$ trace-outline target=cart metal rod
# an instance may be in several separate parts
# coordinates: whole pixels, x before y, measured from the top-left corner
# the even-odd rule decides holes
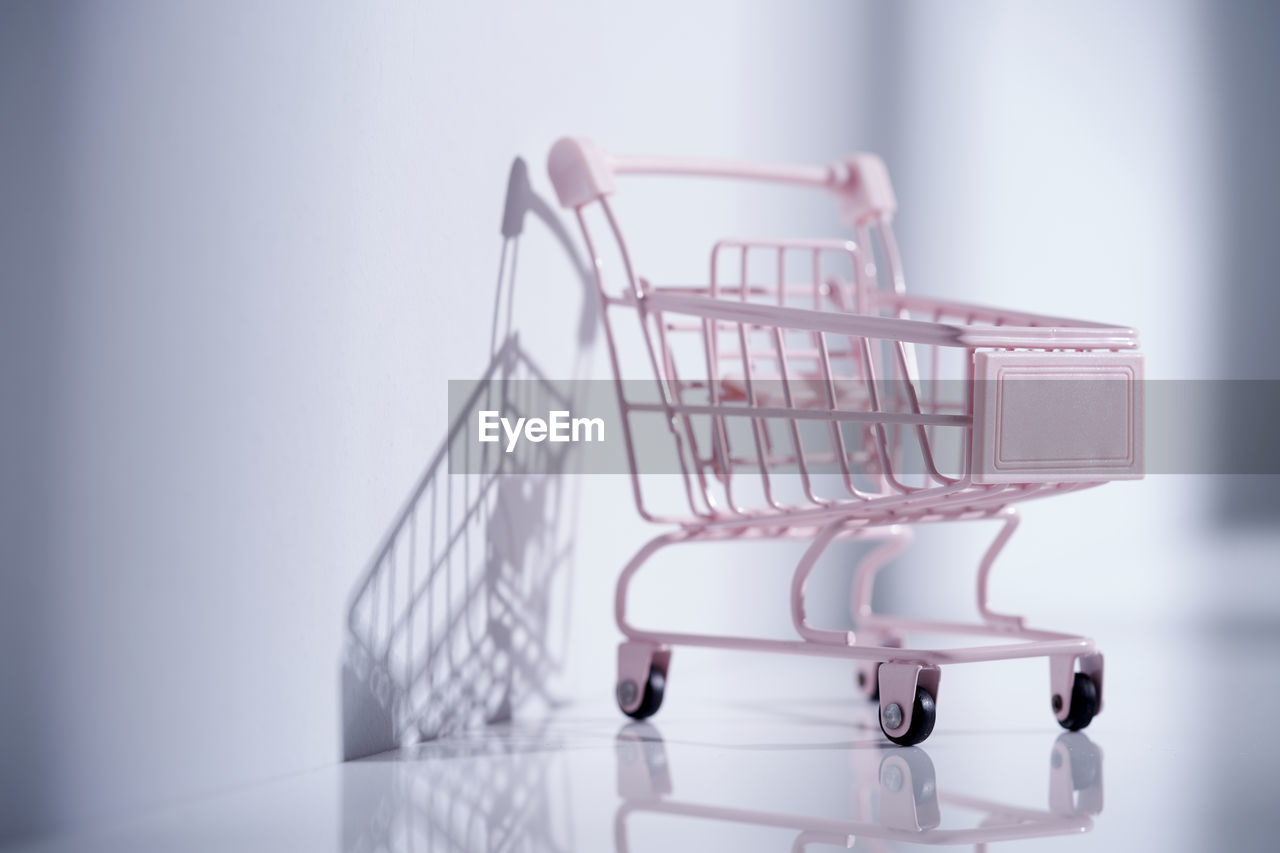
[[[692,315],[714,320],[745,323],[762,328],[778,328],[794,331],[826,332],[838,335],[948,346],[964,346],[960,338],[967,330],[957,326],[902,319],[835,313],[817,310],[732,301],[707,297],[668,293],[651,293],[643,298],[644,307],[652,311]]]
[[[947,299],[943,300],[931,297],[902,293],[878,293],[873,297],[877,305],[894,310],[938,312],[944,315],[963,316],[986,322],[1001,322],[1033,327],[1046,326],[1069,327],[1076,329],[1110,329],[1114,331],[1122,330],[1137,335],[1132,329],[1101,323],[1038,313],[1012,310]]]
[[[1058,328],[1041,326],[1027,327],[1002,326],[986,328],[978,327],[966,329],[958,336],[958,344],[971,347],[1050,349],[1135,349],[1139,346],[1136,335],[1132,330],[1118,327],[1086,328]]]
[[[1021,637],[1031,640],[1051,640],[1075,638],[1076,635],[1039,629],[1020,627],[1013,623],[1000,624],[970,623],[913,619],[878,613],[873,613],[859,617],[857,624],[863,629],[891,629],[909,632],[962,634],[1005,638],[1012,637]]]
[[[719,417],[743,417],[755,419],[780,418],[784,419],[881,423],[916,424],[961,427],[972,426],[972,417],[965,415],[936,415],[888,412],[872,412],[822,408],[750,407],[724,404],[716,405],[645,403],[627,403],[626,408],[631,411],[684,414],[713,415]]]
[[[628,640],[652,643],[659,646],[693,646],[788,654],[875,661],[921,661],[933,664],[953,664],[1065,655],[1087,654],[1094,651],[1094,643],[1086,638],[1067,635],[1053,635],[1057,639],[1031,640],[1023,643],[941,649],[921,649],[827,644],[801,640],[779,640],[747,637],[647,631],[636,629],[624,620],[620,626]]]
[[[763,164],[726,160],[607,155],[608,163],[616,174],[720,177],[759,180],[828,188],[835,188],[841,184],[842,170],[837,166],[790,165]]]

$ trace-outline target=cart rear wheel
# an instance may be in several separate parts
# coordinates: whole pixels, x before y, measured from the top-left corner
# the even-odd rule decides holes
[[[1059,721],[1061,726],[1070,731],[1078,731],[1088,726],[1097,712],[1099,704],[1097,686],[1092,677],[1084,673],[1075,673],[1068,715]],[[1061,702],[1060,697],[1055,697],[1055,702]]]
[[[881,718],[881,727],[887,738],[898,745],[907,746],[912,746],[921,742],[928,738],[934,727],[936,716],[936,702],[933,696],[923,687],[917,686],[915,700],[913,704],[911,723],[907,730],[900,735],[894,736],[885,731],[883,718]]]
[[[617,696],[620,709],[628,716],[634,719],[640,720],[648,718],[658,711],[662,704],[665,688],[665,674],[655,667],[651,667],[648,674],[639,706],[629,712],[623,705],[624,699],[633,693],[636,688],[634,681],[625,681],[618,685]]]

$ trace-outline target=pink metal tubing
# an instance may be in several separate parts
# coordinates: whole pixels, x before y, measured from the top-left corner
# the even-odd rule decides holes
[[[723,249],[774,249],[825,250],[845,254],[856,260],[860,255],[857,245],[854,241],[846,239],[818,238],[774,238],[767,240],[736,238],[723,238],[713,244],[713,263]],[[814,282],[806,282],[805,289],[812,289]]]
[[[881,528],[876,531],[868,531],[869,535],[877,535],[885,539],[883,543],[862,558],[856,566],[851,586],[851,615],[858,621],[872,614],[871,605],[875,578],[879,571],[908,546],[914,537],[910,528],[895,525],[888,528]]]
[[[973,347],[1089,350],[1094,349],[1133,349],[1139,347],[1134,330],[1118,327],[1078,328],[1022,327],[1006,326],[985,328],[976,326],[962,332],[959,339],[962,344]]]
[[[789,410],[795,408],[790,383],[788,379],[786,348],[780,328],[774,327],[772,331],[773,342],[778,356],[779,373],[782,383],[785,407]],[[801,478],[801,483],[805,494],[809,501],[815,504],[819,503],[813,491],[809,473],[804,463],[803,445],[799,429],[798,421],[792,419],[790,424],[791,440],[795,449]]]
[[[1023,627],[1024,619],[1020,616],[996,613],[988,607],[988,583],[990,571],[996,559],[1018,526],[1020,518],[1016,507],[1007,507],[994,515],[1004,521],[1003,525],[982,558],[977,577],[977,607],[980,615],[988,624],[1005,629],[1017,630]]]
[[[891,309],[921,312],[969,319],[969,322],[979,322],[1003,326],[1106,329],[1137,335],[1134,330],[1113,325],[1049,315],[998,308],[959,301],[902,293],[876,292],[875,298],[876,303]]]
[[[805,614],[805,589],[808,578],[818,559],[847,522],[842,519],[831,523],[821,530],[804,553],[793,574],[790,596],[791,613],[793,626],[799,635],[810,642],[824,643],[842,646],[850,646],[854,644],[853,632],[812,628],[808,623]]]
[[[649,293],[644,299],[652,309],[731,322],[744,322],[760,328],[777,327],[798,331],[825,332],[839,335],[947,346],[964,346],[963,338],[970,331],[955,325],[874,316],[839,313],[809,309],[718,299],[707,296],[680,294],[668,291]],[[1056,331],[1044,329],[1030,329],[1024,331],[1038,333]]]
[[[718,518],[689,523],[689,529],[711,530],[749,527],[776,528],[790,526],[802,530],[812,530],[837,517],[843,517],[870,526],[883,526],[885,522],[914,524],[962,520],[978,520],[988,518],[991,511],[1000,509],[1016,500],[1020,502],[1092,487],[1099,483],[1073,483],[1069,484],[1038,484],[1032,487],[1021,484],[1009,484],[1007,489],[1001,490],[988,486],[976,487],[964,484],[866,501],[844,501],[834,505],[791,511],[785,516],[762,514],[748,517]]]
[[[760,164],[756,163],[679,158],[620,156],[612,155],[607,158],[615,173],[622,174],[714,177],[769,181],[822,188],[836,188],[847,179],[847,170],[840,164],[828,166]]]
[[[820,531],[802,557],[793,575],[790,604],[793,625],[800,636],[810,641],[845,646],[857,645],[857,632],[812,628],[805,617],[805,591],[808,579],[820,556],[842,532],[848,533],[847,521],[832,522]],[[870,600],[875,574],[895,556],[903,550],[912,538],[909,529],[894,526],[887,528],[854,528],[850,539],[883,539],[888,540],[863,557],[856,566],[852,586],[852,611],[855,616],[871,614]]]
[[[1072,634],[1039,629],[1023,628],[1013,629],[977,623],[966,623],[941,620],[914,619],[898,616],[873,613],[859,622],[859,627],[867,629],[932,633],[947,633],[998,638],[1014,637],[1037,641],[1080,640],[1079,649],[1087,652],[1093,650],[1093,642],[1087,638]]]
[[[728,321],[750,323],[761,327],[780,326],[799,331],[814,331],[911,343],[957,346],[1004,348],[1108,349],[1137,347],[1136,333],[1127,328],[1108,326],[1074,328],[1032,326],[966,327],[961,325],[866,315],[838,313],[791,307],[718,299],[707,296],[682,294],[671,291],[655,291],[644,297],[655,309]]]
[[[648,559],[659,550],[673,543],[687,540],[693,535],[682,529],[662,534],[650,540],[632,557],[621,573],[616,587],[615,598],[615,619],[622,633],[630,639],[640,639],[638,632],[631,628],[626,618],[626,607],[627,593],[631,578]]]
[[[917,649],[854,645],[851,634],[843,645],[827,641],[787,640],[642,630],[633,626],[627,618],[626,609],[629,586],[635,574],[658,550],[677,542],[708,541],[742,538],[766,538],[765,534],[742,531],[738,535],[722,532],[679,530],[658,536],[646,543],[627,564],[619,577],[615,597],[615,616],[619,629],[629,640],[649,642],[658,645],[678,645],[876,661],[917,661],[927,665],[989,661],[1059,655],[1077,655],[1094,652],[1093,641],[1087,638],[1045,631],[1022,629],[1016,633],[986,625],[960,625],[893,618],[871,620],[868,625],[910,630],[944,630],[948,632],[1002,637],[1019,636],[1028,638],[1028,642],[950,649]],[[823,530],[827,545],[839,531],[840,524],[832,524]],[[767,538],[796,538],[795,530]],[[807,555],[815,550],[812,545]]]
[[[591,234],[581,209],[576,209],[575,213],[590,257],[598,295],[601,299],[600,306],[608,353],[613,373],[616,394],[621,404],[625,404],[620,364],[609,314],[610,300],[606,297],[603,276],[603,261],[593,242]],[[633,473],[631,480],[632,490],[638,513],[646,521],[656,522],[666,520],[649,512],[645,506],[639,480],[634,473],[637,469],[633,441],[630,434],[630,424],[624,416],[622,427],[624,432],[625,444],[629,467]]]
[[[967,415],[935,415],[912,413],[884,412],[790,406],[784,407],[730,405],[726,404],[699,405],[693,404],[658,404],[630,403],[627,407],[633,411],[660,412],[676,414],[697,414],[721,417],[737,417],[759,419],[817,420],[839,422],[885,424],[931,425],[955,427],[970,427],[973,419]],[[948,484],[956,482],[948,479]]]

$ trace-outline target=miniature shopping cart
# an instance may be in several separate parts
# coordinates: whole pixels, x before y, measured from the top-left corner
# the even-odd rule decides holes
[[[612,156],[585,139],[561,139],[550,151],[549,172],[561,204],[575,212],[594,264],[637,508],[643,518],[673,526],[641,548],[621,572],[616,595],[616,619],[626,639],[618,649],[617,702],[627,715],[644,719],[659,710],[673,646],[684,645],[850,658],[857,662],[859,686],[878,702],[881,729],[896,744],[921,743],[933,730],[941,664],[1048,657],[1053,711],[1062,727],[1083,729],[1102,708],[1103,658],[1089,638],[1028,628],[1021,618],[994,612],[986,605],[989,569],[1019,523],[1015,503],[1143,475],[1141,361],[1134,329],[996,309],[907,294],[891,223],[896,204],[884,165],[875,155],[856,154],[823,168]],[[830,192],[854,239],[721,239],[712,246],[708,279],[694,284],[657,285],[640,276],[611,202],[617,176],[635,174],[697,178],[720,177],[813,187]],[[798,640],[785,640],[641,630],[627,619],[628,588],[636,573],[657,551],[679,543],[792,538],[811,541],[794,571],[789,605]],[[877,571],[907,544],[913,524],[975,519],[1004,521],[977,568],[978,624],[955,624],[891,616],[871,610],[871,591]],[[804,587],[818,559],[833,541],[872,542],[854,570],[851,600],[854,631],[815,628],[806,617]],[[653,479],[639,451],[656,434],[667,436],[678,464],[672,472],[681,512],[665,516],[652,509]],[[948,632],[998,638],[994,644],[941,650],[906,646],[906,631]],[[688,212],[672,236],[700,223]],[[657,395],[638,394],[640,377]]]

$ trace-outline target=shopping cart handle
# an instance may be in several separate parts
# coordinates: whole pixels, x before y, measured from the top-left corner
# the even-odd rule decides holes
[[[548,158],[548,171],[561,205],[566,208],[578,208],[614,191],[613,169],[606,154],[590,139],[564,137],[553,145]]]
[[[764,164],[736,161],[608,155],[590,139],[565,137],[554,143],[548,158],[548,170],[561,205],[567,208],[578,208],[613,192],[615,174],[720,177],[776,182],[827,189],[839,195],[842,212],[853,225],[870,218],[891,216],[896,210],[897,204],[885,164],[876,154],[856,153],[827,166]]]

